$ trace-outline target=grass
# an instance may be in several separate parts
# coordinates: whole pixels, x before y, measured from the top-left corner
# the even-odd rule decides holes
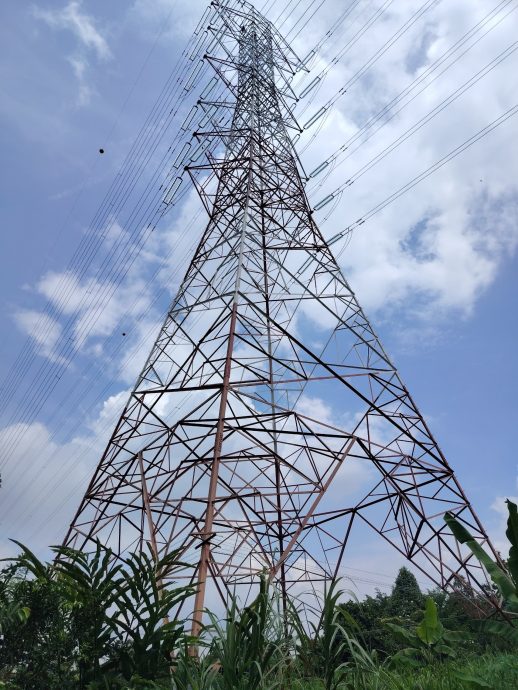
[[[486,654],[477,658],[472,658],[426,667],[421,670],[395,674],[404,683],[401,687],[416,690],[463,690],[467,688],[487,687],[496,690],[513,690],[518,687],[518,656],[511,654]],[[468,678],[480,681],[487,684],[469,682]],[[459,674],[465,675],[465,680],[460,680]]]
[[[453,662],[439,663],[421,668],[404,670],[381,670],[370,674],[352,674],[347,684],[343,685],[343,690],[462,690],[480,688],[487,688],[493,690],[515,690],[518,686],[518,655],[502,653],[487,653],[475,659],[469,658]],[[295,682],[289,690],[322,690],[324,686],[322,681],[315,679]]]

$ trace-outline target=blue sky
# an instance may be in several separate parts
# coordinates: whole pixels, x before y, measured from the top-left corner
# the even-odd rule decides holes
[[[86,296],[105,288],[94,276],[95,263],[85,277],[66,270],[100,203],[205,6],[201,1],[138,0],[125,2],[50,0],[34,3],[5,0],[0,28],[2,52],[1,144],[2,148],[1,318],[2,326],[0,378],[4,379],[24,345],[35,350],[30,369],[16,371],[13,394],[3,389],[0,433],[5,463],[0,500],[0,548],[9,553],[8,536],[40,548],[62,537],[110,429],[176,287],[202,222],[185,237],[181,230],[197,208],[196,196],[190,194],[149,240],[101,315],[91,316]],[[489,532],[500,544],[502,497],[518,494],[514,442],[518,410],[514,392],[518,373],[515,351],[518,333],[516,266],[518,190],[517,117],[507,122],[356,230],[348,247],[339,255],[344,271]],[[518,53],[512,54],[344,192],[331,216],[329,206],[316,215],[327,238],[334,235],[516,103]],[[464,0],[433,3],[413,27],[352,84],[323,123],[316,141],[303,151],[314,130],[309,130],[300,141],[301,159],[308,172],[316,167],[491,10],[487,3]],[[309,183],[309,197],[313,205],[375,157],[516,40],[518,14],[514,0],[486,26],[491,29],[457,61],[346,160],[316,189]],[[299,120],[303,123],[356,74],[417,9],[413,2],[395,0],[335,65],[332,60],[383,2],[360,2],[346,24],[322,46],[306,80],[295,83],[299,93],[323,69],[327,76]],[[338,1],[329,0],[293,44],[301,56],[317,43],[337,16]],[[22,418],[20,410],[38,370],[46,361],[53,364],[37,410]],[[52,304],[53,288],[66,277],[67,311],[43,332],[40,314]],[[284,2],[268,3],[268,16],[289,32],[309,1],[291,13]],[[111,243],[125,230],[125,212],[112,220],[96,264],[110,258]],[[71,337],[70,356],[64,367],[55,357],[61,338]],[[356,564],[374,570],[375,555]],[[76,336],[84,325],[89,335],[82,341]]]

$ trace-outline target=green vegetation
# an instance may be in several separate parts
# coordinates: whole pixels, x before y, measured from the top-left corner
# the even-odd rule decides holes
[[[168,688],[175,690],[363,690],[377,689],[450,690],[465,688],[518,688],[517,628],[514,623],[518,612],[518,514],[515,504],[509,503],[508,537],[510,542],[509,560],[504,564],[493,561],[451,514],[444,517],[456,538],[467,545],[487,570],[503,603],[504,618],[496,619],[484,599],[461,587],[449,594],[435,590],[424,596],[414,576],[404,567],[399,572],[391,592],[357,601],[340,589],[340,582],[332,582],[322,595],[321,614],[308,620],[296,600],[288,600],[286,615],[277,592],[262,577],[257,598],[243,610],[233,601],[222,620],[208,612],[209,623],[197,641],[188,636],[189,622],[167,617],[193,594],[192,588],[174,586],[175,571],[181,565],[175,552],[158,562],[146,552],[115,560],[110,552],[99,545],[93,555],[55,547],[55,561],[45,564],[20,543],[21,553],[0,572],[0,687],[16,690]]]
[[[484,567],[491,579],[500,599],[507,621],[498,620],[484,621],[482,627],[487,633],[497,635],[507,640],[512,639],[518,645],[518,509],[515,503],[507,500],[508,518],[506,534],[510,545],[508,558],[505,564],[494,561],[476,541],[461,522],[448,513],[445,515],[445,519],[456,539],[467,546]],[[514,630],[509,626],[516,621]]]
[[[446,630],[439,618],[437,606],[432,597],[428,597],[426,601],[424,615],[421,621],[413,630],[387,621],[387,626],[391,629],[395,636],[405,647],[392,656],[391,660],[392,664],[397,665],[403,663],[414,666],[420,663],[431,664],[446,657],[452,658],[456,656],[455,643],[469,638],[468,633]]]

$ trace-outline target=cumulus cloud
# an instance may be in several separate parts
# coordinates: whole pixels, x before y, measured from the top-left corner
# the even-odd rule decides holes
[[[62,331],[61,325],[56,321],[44,313],[34,310],[27,309],[18,311],[14,313],[14,320],[23,333],[32,338],[41,349],[41,353],[45,356],[51,358],[54,356],[54,349],[60,338]],[[45,323],[45,327],[41,328],[43,323]]]
[[[87,105],[90,101],[94,91],[88,80],[88,73],[90,65],[88,57],[91,53],[99,62],[107,61],[112,57],[112,53],[105,37],[97,26],[94,18],[83,11],[81,0],[71,0],[61,9],[52,10],[39,7],[33,7],[33,16],[44,23],[52,29],[72,32],[78,44],[76,52],[66,58],[71,66],[79,87],[77,102],[80,106]]]
[[[155,38],[157,30],[163,39],[168,40],[187,39],[191,33],[207,5],[202,2],[187,0],[135,0],[131,6],[129,14],[139,31],[148,39]]]
[[[492,285],[503,262],[516,251],[518,232],[515,221],[518,199],[516,157],[509,156],[505,148],[514,124],[510,121],[357,229],[340,262],[367,313],[391,314],[396,310],[412,319],[438,323],[453,316],[470,316],[481,295]],[[364,123],[399,94],[487,13],[485,3],[439,3],[389,49],[338,99],[329,117],[322,121],[317,140],[310,140],[319,125],[312,126],[299,142],[304,167],[311,172],[350,137],[360,133],[356,143],[338,159],[329,177],[317,176],[309,185],[310,202],[314,205],[381,154],[467,80],[515,40],[516,16],[511,14],[471,48],[439,78],[425,80],[426,89],[394,117],[389,109],[377,125],[380,129],[370,138],[360,132]],[[514,69],[513,58],[506,60],[414,134],[345,190],[332,214],[329,205],[315,215],[328,238],[356,220],[514,104],[508,85]],[[342,29],[340,40],[324,46],[310,74],[300,82],[299,93],[321,70],[330,68],[322,86],[300,101],[298,108],[303,124],[345,84],[352,79],[409,17],[408,5],[392,6],[342,59],[332,64],[338,46],[353,36],[369,13],[360,14]],[[302,55],[306,46],[296,40],[296,47]]]
[[[102,340],[111,336],[124,319],[126,324],[139,320],[143,315],[148,313],[152,297],[150,288],[142,278],[136,278],[121,286],[117,286],[112,282],[87,278],[81,279],[72,271],[57,272],[51,271],[40,278],[33,291],[44,298],[52,313],[60,313],[63,324],[46,313],[33,310],[20,310],[14,313],[15,321],[21,330],[32,338],[39,347],[39,354],[52,360],[65,362],[73,356],[75,351],[87,351],[91,347],[90,353],[97,356],[103,351]],[[66,350],[66,356],[59,355]]]
[[[507,258],[513,255],[518,239],[514,218],[518,201],[516,163],[505,153],[510,124],[492,134],[355,231],[349,246],[339,261],[367,312],[379,319],[398,313],[400,321],[407,320],[404,338],[411,334],[411,321],[419,321],[418,333],[428,328],[428,339],[439,336],[444,320],[470,316],[482,295],[490,288]],[[298,145],[305,170],[311,171],[344,141],[360,132],[363,125],[425,71],[488,13],[484,3],[451,2],[434,5],[376,61],[363,74],[336,103],[328,118],[306,131]],[[328,218],[329,206],[315,216],[328,238],[373,207],[513,104],[507,84],[512,77],[513,59],[507,59],[438,115],[346,189],[333,213]],[[368,164],[431,111],[514,40],[517,14],[501,12],[489,25],[493,29],[442,65],[445,73],[424,79],[425,89],[396,114],[389,110],[368,136],[362,135],[321,186],[321,176],[308,185],[311,204],[315,204],[357,170]],[[298,94],[322,69],[328,69],[325,80],[297,105],[296,112],[302,124],[359,71],[409,18],[408,5],[392,6],[357,39],[358,31],[383,3],[360,4],[329,41],[323,44],[308,76],[298,82]],[[137,0],[130,9],[143,28],[159,23],[173,8],[168,0],[157,3]],[[282,7],[270,7],[268,13],[290,39],[308,3],[288,12]],[[328,1],[311,20],[311,36],[322,37],[341,9],[340,3]],[[180,32],[201,15],[204,7],[199,3],[175,5],[171,30]],[[308,52],[308,33],[303,31],[292,43],[301,56]],[[334,60],[339,49],[355,38],[350,48],[340,59]],[[332,248],[340,252],[340,242]],[[188,21],[176,21],[185,15]]]
[[[167,309],[179,285],[206,221],[206,217],[198,214],[201,202],[193,189],[177,214],[162,225],[160,232],[150,233],[145,229],[131,235],[116,218],[110,217],[99,232],[100,258],[88,273],[78,270],[50,271],[42,275],[33,286],[26,286],[25,292],[44,299],[45,306],[54,316],[35,310],[17,310],[13,316],[19,328],[37,343],[39,355],[58,362],[60,349],[66,348],[66,357],[61,358],[61,362],[71,361],[78,353],[90,355],[97,359],[104,354],[107,342],[115,333],[131,335],[121,357],[111,362],[110,373],[118,380],[127,383],[134,381],[157,335]]]
[[[79,502],[93,470],[98,444],[90,439],[75,439],[61,445],[52,433],[44,424],[36,423],[0,429],[0,439],[3,444],[11,443],[13,431],[21,435],[10,461],[2,472],[3,488],[3,499],[0,511],[0,522],[3,536],[0,542],[1,557],[12,556],[19,549],[8,540],[16,539],[39,551],[63,538],[72,512]]]
[[[102,404],[98,412],[87,417],[84,429],[64,442],[59,432],[40,422],[17,424],[0,429],[0,442],[5,450],[13,450],[9,461],[2,470],[3,492],[4,499],[0,508],[0,521],[2,536],[0,540],[0,557],[12,556],[19,549],[8,540],[16,539],[45,555],[45,548],[63,539],[74,512],[77,508],[113,428],[128,397],[128,390],[123,390],[108,397]],[[13,449],[13,433],[17,440]]]

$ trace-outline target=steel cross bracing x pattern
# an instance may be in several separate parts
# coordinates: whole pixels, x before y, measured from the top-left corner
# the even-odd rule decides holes
[[[148,541],[159,554],[178,549],[181,560],[192,565],[181,576],[196,585],[194,632],[199,630],[202,609],[216,596],[225,601],[236,592],[246,602],[261,572],[267,571],[285,593],[339,575],[346,548],[355,548],[370,527],[443,588],[456,583],[482,590],[487,579],[479,564],[454,541],[442,519],[451,510],[494,553],[485,532],[423,418],[378,339],[312,217],[288,128],[297,125],[289,109],[289,79],[300,63],[267,20],[244,3],[238,11],[219,5],[221,55],[206,57],[225,85],[234,111],[230,128],[195,132],[195,137],[220,140],[206,164],[188,170],[211,216],[179,290],[66,536],[67,545],[85,549],[98,539],[119,554],[142,547]]]

